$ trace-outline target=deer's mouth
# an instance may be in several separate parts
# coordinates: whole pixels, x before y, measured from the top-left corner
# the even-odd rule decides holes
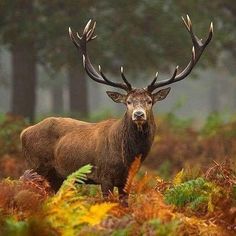
[[[138,126],[141,126],[146,123],[147,120],[146,117],[133,117],[132,119],[134,123]]]
[[[145,124],[146,120],[140,119],[136,120],[134,120],[134,123],[139,126]]]

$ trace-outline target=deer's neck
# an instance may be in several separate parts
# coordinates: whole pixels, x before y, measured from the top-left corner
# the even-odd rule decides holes
[[[151,147],[154,138],[156,127],[153,115],[152,113],[148,120],[148,121],[140,127],[137,126],[130,118],[126,113],[125,115],[121,121],[120,126],[121,131],[120,135],[121,143],[121,148],[122,156],[124,160],[128,165],[133,162],[134,158],[139,155],[143,156],[142,157],[142,160],[144,160],[148,153]]]

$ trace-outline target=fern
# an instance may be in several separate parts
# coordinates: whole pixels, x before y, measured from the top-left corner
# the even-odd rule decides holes
[[[140,169],[141,161],[141,155],[137,156],[139,157],[135,157],[135,159],[132,163],[130,167],[128,175],[124,189],[124,190],[126,193],[130,193],[133,181],[135,176],[139,170]]]
[[[67,178],[63,183],[61,187],[61,189],[70,188],[76,188],[75,184],[77,183],[81,184],[85,183],[84,182],[87,178],[87,174],[91,173],[92,167],[93,166],[89,164],[82,167],[78,170],[73,173],[67,177]]]
[[[198,190],[203,188],[205,181],[203,178],[198,178],[198,179],[185,182],[167,190],[164,195],[165,197],[165,202],[169,204],[173,204],[179,207],[182,207],[189,202],[191,202],[195,200],[199,195],[199,194]]]
[[[212,199],[212,195],[219,197],[220,197],[220,193],[221,189],[213,184],[200,177],[194,180],[191,180],[173,187],[167,190],[164,195],[166,204],[167,203],[176,205],[178,207],[183,207],[187,204],[189,205],[190,209],[195,210],[196,210],[201,206],[203,205],[210,211],[214,210],[213,209]]]
[[[28,235],[29,231],[29,227],[27,222],[23,221],[17,221],[12,218],[9,218],[5,220],[5,224],[3,226],[3,235],[14,236],[23,236]]]
[[[208,204],[209,206],[211,205],[207,203],[210,202],[209,196],[205,195],[201,195],[197,197],[189,204],[190,209],[197,211],[195,210],[199,210],[199,208],[203,205],[205,205],[207,208]],[[213,209],[213,207],[208,209],[210,209],[211,212]]]
[[[108,203],[104,202],[106,203],[96,204],[91,206],[84,215],[79,218],[78,222],[81,223],[85,223],[91,225],[91,226],[98,225],[101,221],[107,215],[108,211],[112,209],[115,205],[116,206],[118,205],[115,203]]]
[[[87,174],[91,173],[92,165],[87,165],[82,167],[78,170],[71,174],[63,183],[58,193],[47,202],[45,208],[46,208],[47,220],[53,228],[56,228],[61,234],[66,236],[75,235],[80,227],[78,223],[78,218],[86,214],[87,210],[87,204],[84,198],[80,193],[77,187],[76,188],[76,183],[84,183]]]
[[[87,174],[91,173],[92,165],[86,165],[70,175],[64,182],[58,193],[47,202],[46,209],[47,215],[47,219],[51,226],[60,232],[61,235],[65,236],[78,235],[79,232],[84,224],[92,225],[93,226],[99,224],[105,217],[110,209],[117,205],[113,203],[107,203],[97,204],[90,206],[87,200],[84,196],[80,194],[79,188],[75,187],[77,183],[84,183]]]
[[[125,236],[130,235],[129,232],[129,228],[126,228],[122,229],[114,230],[111,235],[112,236]]]
[[[174,181],[172,181],[175,186],[181,184],[183,181],[185,173],[183,168],[181,171],[177,173],[173,180]]]
[[[164,222],[158,218],[147,221],[144,225],[143,228],[144,233],[146,232],[148,228],[151,235],[166,236],[166,235],[171,236],[172,236],[176,235],[176,231],[180,223],[179,220],[172,220],[168,222]]]

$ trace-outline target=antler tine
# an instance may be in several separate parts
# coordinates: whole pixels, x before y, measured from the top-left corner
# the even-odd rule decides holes
[[[122,65],[120,69],[121,73],[121,76],[123,80],[129,89],[132,90],[132,85],[129,83],[124,74],[124,69]]]
[[[105,81],[108,83],[109,83],[109,85],[116,87],[117,85],[118,84],[108,79],[107,78],[102,71],[102,69],[100,65],[98,66],[100,74],[104,80]],[[132,87],[126,79],[124,76],[123,78],[124,74],[122,77],[125,83],[129,89],[130,90],[126,90],[128,91],[132,90]],[[124,84],[124,89],[126,89],[125,86]]]
[[[178,71],[179,66],[176,66],[176,67],[171,78],[169,79],[163,80],[158,83],[159,85],[160,83],[160,87],[167,85],[172,82],[175,78]],[[157,75],[158,77],[158,72],[157,72],[155,77],[151,84],[149,85],[148,85],[147,89],[149,92],[153,92],[151,91],[155,90],[154,87],[156,85]]]
[[[150,85],[147,86],[147,90],[149,91],[154,84],[155,84],[158,77],[158,73],[159,74],[157,71],[153,80]]]
[[[70,27],[69,30],[69,34],[71,39],[74,44],[82,53],[82,61],[86,72],[91,79],[99,83],[103,84],[122,89],[128,92],[132,90],[131,86],[124,76],[123,74],[122,78],[125,83],[117,83],[110,80],[104,75],[102,71],[101,66],[99,66],[99,73],[97,72],[91,62],[87,52],[87,42],[91,41],[97,37],[94,33],[96,25],[96,21],[91,26],[92,20],[89,20],[84,29],[81,37],[78,32],[77,35],[77,40],[76,40],[72,31]]]
[[[211,40],[213,36],[213,22],[210,23],[209,33],[207,39],[206,38],[205,44],[208,45]]]
[[[170,81],[174,80],[177,74],[179,66],[177,65],[172,76],[169,80]]]
[[[70,27],[69,28],[69,35],[74,45],[78,48],[80,48],[80,46],[77,42]],[[77,36],[79,37],[78,34]]]
[[[102,77],[104,80],[105,81],[108,83],[110,83],[112,85],[113,84],[114,85],[116,84],[108,79],[107,78],[102,71],[102,69],[100,65],[97,67],[99,68],[99,72]]]
[[[91,29],[88,31],[87,36],[87,41],[89,41],[93,38],[97,36],[93,36],[96,25],[96,23],[95,21]]]
[[[194,47],[197,48],[201,46],[202,44],[202,40],[198,39],[198,38],[195,34],[194,36],[192,25],[192,23],[188,15],[186,15],[187,20],[187,22],[183,16],[182,19],[185,26],[191,37],[192,42]]]
[[[185,26],[191,37],[192,42],[193,44],[191,56],[191,59],[186,67],[178,74],[178,66],[176,67],[174,72],[171,78],[163,81],[156,82],[156,77],[152,82],[147,88],[148,92],[152,92],[156,89],[176,82],[181,80],[185,78],[189,75],[196,64],[200,58],[204,50],[211,40],[213,35],[213,23],[211,22],[208,36],[204,43],[193,33],[192,23],[188,15],[187,14],[186,19],[182,17],[183,22]]]
[[[76,32],[76,35],[79,40],[83,39],[82,38],[79,34],[80,33]]]
[[[88,31],[91,24],[91,20],[92,22],[91,18],[87,23],[84,29],[83,34],[87,34]]]

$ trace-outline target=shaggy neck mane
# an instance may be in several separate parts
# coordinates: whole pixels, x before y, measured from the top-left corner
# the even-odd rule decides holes
[[[126,113],[121,121],[121,131],[122,129],[121,138],[121,142],[122,154],[125,164],[130,165],[133,161],[136,156],[141,155],[142,157],[142,161],[144,160],[148,153],[151,147],[154,138],[155,130],[156,127],[154,119],[153,114],[151,114],[149,120],[144,124],[140,127],[137,126]]]

